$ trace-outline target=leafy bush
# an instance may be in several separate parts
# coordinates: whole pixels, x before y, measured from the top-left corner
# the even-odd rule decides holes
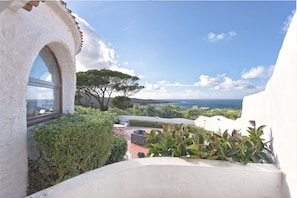
[[[198,133],[204,133],[202,134],[207,133],[211,133],[211,131],[207,130],[202,127],[197,126],[193,125],[189,125],[183,126],[183,124],[180,124],[176,126],[181,126],[188,130],[188,132],[195,134]]]
[[[116,115],[129,115],[126,111],[115,107],[110,106],[108,110],[108,112],[113,113]]]
[[[129,125],[132,126],[144,127],[157,128],[172,127],[180,129],[183,127],[187,129],[190,133],[193,133],[204,132],[202,133],[211,132],[201,127],[193,125],[175,124],[166,123],[162,122],[147,121],[139,120],[129,120]]]
[[[103,166],[108,158],[110,153],[111,147],[112,128],[114,117],[112,114],[105,112],[101,112],[98,110],[78,107],[74,115],[62,115],[59,119],[45,123],[32,129],[34,135],[32,145],[36,147],[38,154],[37,159],[29,159],[29,179],[28,194],[32,193],[56,184],[72,177],[93,169]]]
[[[184,118],[194,120],[198,118],[200,116],[207,116],[211,117],[217,115],[221,115],[227,118],[235,120],[236,119],[240,117],[241,115],[242,110],[241,109],[229,108],[216,108],[212,109],[192,108],[180,108],[179,106],[170,104],[163,104],[157,105],[149,104],[147,105],[133,104],[133,107],[124,110],[114,107],[110,110],[108,110],[115,113],[118,115],[126,115],[145,116],[149,116],[153,117],[158,116],[164,118]]]
[[[158,114],[159,117],[166,118],[182,118],[183,116],[182,110],[179,106],[172,104],[163,104],[161,105],[160,105],[156,107]]]
[[[158,128],[162,128],[162,126],[166,123],[158,122],[149,121],[137,120],[129,120],[129,125],[132,126],[145,127]]]
[[[183,115],[184,113],[184,118],[194,120],[198,118],[200,116],[204,114],[205,114],[205,112],[209,111],[204,109],[198,108],[186,108],[188,109],[184,110]]]
[[[109,164],[117,162],[122,161],[127,151],[128,147],[127,140],[125,138],[118,136],[113,136],[112,139],[112,145],[111,152],[107,161],[106,164]]]
[[[251,162],[270,162],[267,152],[270,153],[267,143],[264,143],[262,138],[264,125],[257,128],[248,128],[249,136],[242,136],[239,132],[235,130],[230,135],[227,130],[222,135],[205,131],[198,131],[198,133],[191,133],[187,127],[173,126],[168,126],[163,129],[163,131],[153,130],[148,134],[146,136],[147,138],[145,147],[149,149],[147,156],[158,157],[166,156],[179,157],[185,157],[206,159],[219,160],[225,160],[233,162],[240,162],[244,164]]]
[[[215,109],[211,109],[206,111],[201,115],[209,116],[210,117],[218,115],[224,116],[224,117],[235,120],[236,119],[240,117],[241,115],[241,111],[242,113],[241,109],[234,109],[218,108],[213,108]]]
[[[113,106],[123,110],[133,107],[133,103],[132,105],[131,100],[129,97],[123,96],[116,96],[116,97],[112,99],[112,104]]]

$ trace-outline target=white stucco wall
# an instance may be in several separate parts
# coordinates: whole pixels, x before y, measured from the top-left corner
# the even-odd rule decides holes
[[[259,93],[245,97],[243,101],[241,118],[233,122],[227,119],[219,121],[214,117],[210,118],[206,117],[199,117],[195,122],[196,125],[203,127],[205,119],[205,128],[211,130],[215,130],[218,128],[227,129],[231,132],[232,128],[239,129],[244,133],[249,125],[249,120],[255,120],[257,126],[266,125],[264,138],[267,140],[272,140],[273,152],[274,150],[276,164],[284,174],[283,193],[284,193],[283,197],[297,197],[297,110],[297,27],[297,16],[295,13],[280,50],[273,74],[266,86],[265,90]]]
[[[160,122],[176,124],[194,125],[194,121],[192,120],[181,118],[162,118],[155,116],[157,117],[143,116],[137,116],[123,115],[119,115],[118,118],[121,122],[128,122],[130,120],[139,120],[155,122]]]
[[[242,120],[246,121],[251,119],[255,120],[258,124],[263,124],[267,125],[266,132],[271,133],[273,140],[273,147],[277,162],[278,165],[285,174],[285,178],[289,188],[288,197],[297,197],[297,115],[297,38],[297,15],[295,14],[293,18],[289,29],[285,38],[276,63],[273,75],[267,84],[265,91],[251,96],[245,97],[243,101],[243,105]]]
[[[218,132],[223,132],[227,129],[230,134],[234,129],[236,130],[241,129],[241,125],[239,124],[238,120],[235,120],[229,119],[223,116],[215,116],[211,117],[203,116],[199,116],[194,122],[196,126],[199,126],[211,131]]]
[[[278,198],[282,197],[281,192],[282,172],[273,165],[269,164],[251,164],[245,165],[223,161],[171,158],[161,157],[163,158],[152,158],[138,159],[116,163],[91,171],[68,180],[49,188],[29,196],[26,198],[38,198],[42,197],[53,198],[80,198],[84,197],[93,198],[101,197],[116,198],[120,197],[131,198],[162,198],[183,197],[190,198],[194,197],[217,198],[252,198],[262,198],[266,197],[273,198]]]
[[[75,77],[75,67],[74,56],[77,51],[77,46],[73,32],[68,30],[74,28],[65,22],[68,21],[62,17],[66,14],[57,0],[48,2],[40,3],[38,7],[33,7],[32,11],[29,12],[21,8],[14,11],[8,8],[3,9],[0,13],[0,102],[0,178],[0,197],[7,198],[11,197],[16,198],[26,196],[27,180],[27,152],[26,135],[27,131],[26,114],[26,90],[30,71],[33,63],[40,50],[46,45],[52,49],[60,66],[63,86],[63,112],[73,113],[74,109]]]

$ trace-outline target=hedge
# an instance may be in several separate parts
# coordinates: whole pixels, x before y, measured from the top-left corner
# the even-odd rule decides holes
[[[129,120],[129,125],[132,126],[145,127],[158,128],[162,128],[162,126],[166,123],[160,122],[149,121],[139,120]]]
[[[194,133],[202,132],[205,133],[211,132],[201,127],[193,125],[175,124],[170,123],[158,122],[153,121],[135,120],[129,120],[129,125],[132,126],[145,127],[158,128],[171,127],[175,127],[179,128],[181,127],[185,127],[189,129],[189,132]]]
[[[127,151],[128,147],[127,140],[124,138],[120,136],[113,136],[112,139],[112,147],[110,155],[105,165],[110,164],[117,162],[122,161]]]
[[[29,159],[29,179],[28,194],[36,192],[40,190],[56,184],[90,170],[98,168],[105,165],[111,151],[112,137],[112,128],[115,118],[112,114],[89,108],[76,108],[76,111],[74,115],[64,115],[57,119],[31,129],[34,135],[31,146],[35,146],[38,152],[37,160]]]

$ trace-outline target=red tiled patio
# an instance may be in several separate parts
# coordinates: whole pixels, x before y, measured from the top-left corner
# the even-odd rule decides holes
[[[132,127],[128,126],[127,128],[121,129],[123,130],[123,134],[122,136],[127,140],[128,144],[128,156],[130,153],[130,159],[133,159],[138,158],[138,152],[142,152],[146,154],[148,151],[148,149],[136,144],[131,143],[131,133],[136,130],[143,130],[147,132],[148,133],[155,128],[137,127]],[[157,129],[160,130],[162,129]]]

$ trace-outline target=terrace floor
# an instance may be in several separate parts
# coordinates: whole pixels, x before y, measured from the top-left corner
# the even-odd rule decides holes
[[[138,152],[142,152],[146,154],[148,150],[148,149],[136,144],[131,143],[131,133],[133,133],[133,131],[138,130],[140,129],[145,131],[149,133],[152,130],[156,128],[137,127],[132,127],[128,126],[127,128],[122,129],[123,131],[124,132],[120,135],[122,136],[127,140],[128,144],[128,150],[126,158],[131,159],[139,158],[138,157]]]

